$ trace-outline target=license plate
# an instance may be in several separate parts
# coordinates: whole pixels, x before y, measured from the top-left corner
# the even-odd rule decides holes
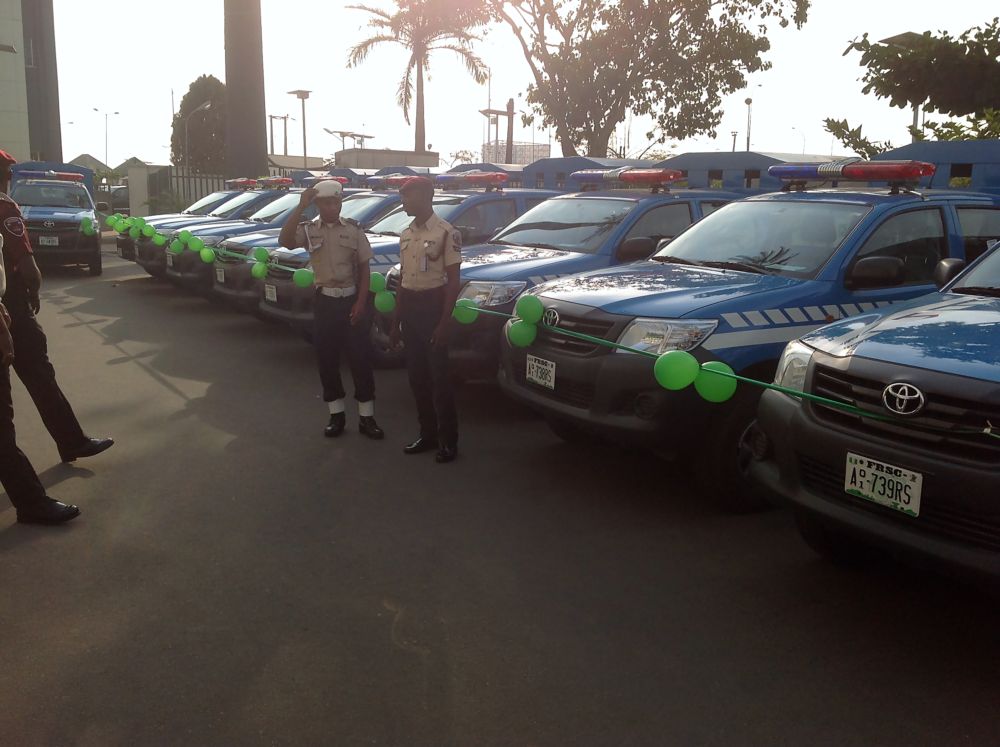
[[[215,277],[217,282],[221,284],[225,284],[225,272],[223,268],[216,268],[215,273]]]
[[[847,493],[898,511],[916,518],[919,514],[922,485],[922,474],[904,469],[860,455],[847,452],[844,489]]]
[[[117,249],[117,253],[119,257],[123,258],[124,256],[124,251],[122,247],[118,245]]]
[[[555,373],[556,363],[528,354],[527,358],[526,373],[526,381],[554,390],[555,386]]]
[[[174,265],[174,254],[169,251],[166,255],[166,266],[172,268]]]
[[[276,286],[268,284],[265,284],[264,288],[265,294],[265,300],[269,302],[276,303],[277,301],[277,293]]]
[[[59,236],[39,236],[38,242],[40,246],[59,246]]]

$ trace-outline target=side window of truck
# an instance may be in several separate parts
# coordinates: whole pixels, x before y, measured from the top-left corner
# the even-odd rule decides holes
[[[690,203],[683,202],[653,207],[641,216],[624,237],[624,241],[634,237],[650,237],[656,242],[666,238],[673,238],[690,225],[692,221]]]
[[[965,208],[959,207],[957,211],[964,248],[966,262],[970,263],[977,258],[986,250],[988,242],[995,239],[1000,239],[1000,209],[980,208]]]
[[[941,211],[937,208],[917,210],[891,216],[875,230],[858,253],[857,258],[876,256],[898,257],[904,262],[904,284],[923,284],[932,282],[934,269],[938,261],[947,255],[947,244]]]
[[[500,229],[512,221],[516,216],[516,209],[514,201],[505,199],[482,202],[464,211],[456,219],[455,227],[462,233],[464,246],[488,240]]]

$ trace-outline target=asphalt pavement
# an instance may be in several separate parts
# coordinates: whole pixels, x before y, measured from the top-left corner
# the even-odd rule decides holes
[[[321,437],[326,420],[311,348],[289,331],[179,291],[108,253],[102,278],[67,268],[46,273],[41,318],[61,384],[90,435],[112,435],[118,443],[104,455],[63,466],[22,385],[14,383],[18,439],[54,497],[80,504],[84,514],[63,528],[19,526],[6,498],[0,500],[0,739],[8,745],[839,745],[983,745],[1000,744],[1000,602],[975,589],[891,562],[865,573],[841,571],[820,560],[801,542],[786,511],[733,517],[700,499],[676,468],[639,453],[561,443],[531,413],[506,401],[490,382],[460,389],[461,456],[453,465],[436,465],[431,454],[404,456],[400,448],[418,433],[404,371],[377,371],[377,415],[388,436],[382,443],[362,439],[351,407],[347,434],[335,441]]]

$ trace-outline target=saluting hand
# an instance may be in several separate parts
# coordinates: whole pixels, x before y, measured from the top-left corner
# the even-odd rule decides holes
[[[304,190],[300,195],[300,201],[299,205],[301,209],[309,206],[315,198],[317,190],[311,187]]]

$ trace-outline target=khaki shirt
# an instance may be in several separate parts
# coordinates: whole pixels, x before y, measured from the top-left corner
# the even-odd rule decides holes
[[[447,282],[446,268],[461,263],[461,234],[447,222],[433,214],[424,226],[418,226],[415,220],[402,232],[400,238],[401,284],[405,290],[428,290],[444,286]]]
[[[357,285],[357,264],[371,260],[373,254],[369,242],[363,230],[351,223],[340,221],[334,224],[323,223],[319,217],[310,221],[300,223],[297,227],[295,235],[295,246],[307,248],[310,255],[310,263],[315,275],[315,287],[349,288]],[[361,282],[367,283],[367,278]]]

